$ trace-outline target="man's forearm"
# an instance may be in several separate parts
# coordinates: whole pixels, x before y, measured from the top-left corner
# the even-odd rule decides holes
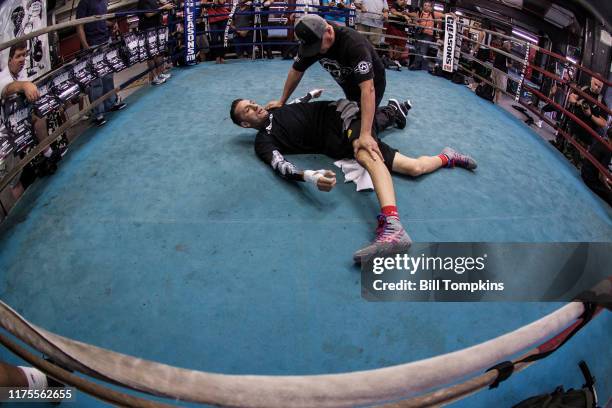
[[[78,37],[80,41],[82,47],[86,49],[90,47],[89,46],[87,42],[84,30],[84,26],[82,25],[78,25],[77,27],[77,31]]]
[[[281,104],[285,104],[292,94],[296,88],[300,81],[303,75],[303,72],[296,71],[295,69],[291,68],[288,74],[284,87],[282,96],[280,100]]]
[[[597,126],[597,127],[601,128],[605,127],[607,123],[605,118],[593,115],[592,114],[591,119]]]
[[[24,85],[27,81],[15,81],[8,84],[3,90],[1,95],[3,99],[9,96],[20,92],[24,92]]]
[[[372,128],[375,110],[375,89],[372,80],[368,80],[360,85],[361,91],[361,107],[361,124],[360,135],[365,135],[363,134],[371,135]]]

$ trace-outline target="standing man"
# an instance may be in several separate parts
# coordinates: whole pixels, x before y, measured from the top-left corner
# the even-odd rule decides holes
[[[374,116],[384,94],[386,83],[384,66],[370,43],[361,35],[351,28],[329,24],[318,15],[309,14],[299,19],[295,27],[295,35],[300,43],[298,54],[285,82],[281,99],[267,104],[266,109],[278,108],[284,105],[297,87],[306,69],[318,61],[324,69],[328,71],[343,90],[347,99],[360,104],[361,120],[360,136],[353,145],[356,157],[358,150],[365,149],[373,160],[384,161],[383,156],[373,135]],[[405,117],[410,105],[390,99],[389,106]],[[404,120],[400,127],[406,126]]]
[[[428,60],[423,56],[426,56],[430,47],[430,42],[435,42],[435,33],[434,29],[436,25],[434,20],[443,18],[444,14],[435,11],[431,1],[428,0],[424,1],[422,11],[410,13],[410,16],[416,18],[416,23],[418,26],[415,38],[418,42],[416,46],[417,49],[414,62],[410,68],[412,70],[428,70],[429,66]]]
[[[500,90],[506,91],[507,85],[507,78],[508,70],[512,65],[511,60],[507,56],[497,52],[495,55],[493,67],[496,68],[492,70],[492,80],[496,87],[494,101],[494,103],[498,104],[500,100],[503,93]],[[502,51],[505,51],[507,53],[511,53],[511,45],[510,41],[504,41],[502,47]]]
[[[163,10],[171,10],[173,7],[172,3],[160,4],[159,5],[158,0],[139,0],[137,6],[137,10],[150,10],[150,12],[143,13],[139,16],[138,29],[139,31],[143,32],[150,29],[156,29],[162,25],[161,18],[162,16],[160,12]],[[161,85],[172,76],[168,73],[164,73],[164,59],[162,55],[158,54],[147,61],[147,66],[151,71],[149,75],[150,82],[154,85]],[[160,11],[156,11],[159,7]]]
[[[355,6],[358,11],[357,16],[357,31],[368,33],[367,36],[368,41],[375,47],[380,47],[383,31],[383,27],[389,16],[389,11],[386,0],[360,0],[355,2]]]
[[[608,120],[608,116],[604,110],[596,104],[582,97],[576,92],[571,92],[568,98],[568,104],[575,115],[594,131],[604,137],[605,128]],[[581,90],[605,106],[605,102],[603,98],[603,82],[595,77],[591,77],[590,86],[582,86]],[[590,147],[594,140],[590,133],[578,124],[572,121],[571,128],[575,137],[586,146]]]
[[[287,31],[287,42],[294,42],[294,34],[293,27],[295,26],[296,20],[305,15],[311,13],[317,13],[321,9],[319,0],[297,0],[291,0],[289,3],[295,4],[295,6],[289,6],[287,10],[291,11],[286,15],[287,21],[287,26],[290,27]],[[294,49],[297,49],[297,46],[290,45],[292,46],[286,46],[283,50],[283,59],[293,59],[295,55]]]
[[[82,48],[87,50],[91,47],[108,43],[110,39],[109,27],[114,27],[116,23],[111,21],[97,21],[89,23],[78,25],[77,32]],[[99,127],[107,123],[103,113],[120,110],[126,107],[125,103],[121,102],[115,94],[107,99],[101,104],[92,109],[94,124]],[[78,19],[90,16],[107,14],[108,0],[80,0],[77,9],[77,17]],[[103,95],[114,89],[113,72],[103,77],[90,82],[89,94],[90,104]]]
[[[0,71],[0,96],[3,103],[6,98],[15,93],[23,93],[29,102],[35,102],[39,97],[39,93],[37,87],[32,82],[28,81],[23,70],[25,66],[28,51],[26,42],[22,41],[10,47],[8,63],[4,70]],[[20,158],[15,151],[5,154],[1,154],[9,140],[9,132],[5,125],[5,121],[3,117],[0,123],[0,180],[7,176],[19,162]],[[19,199],[24,190],[20,180],[21,172],[10,181],[9,185],[12,195],[15,200]],[[41,126],[34,126],[35,130],[42,130]],[[41,141],[44,137],[44,133],[37,138]],[[45,122],[42,127],[47,127]],[[49,157],[51,149],[47,149],[49,152]]]
[[[246,54],[246,58],[251,58],[253,50],[253,41],[255,37],[253,34],[254,22],[252,3],[250,0],[239,0],[239,4],[233,19],[232,25],[232,29],[234,32],[234,42],[237,58],[243,58]]]
[[[26,74],[24,71],[28,50],[26,41],[22,41],[10,47],[8,63],[4,70],[0,71],[0,104],[4,105],[6,99],[12,95],[18,93],[23,93],[27,101],[31,103],[35,101],[40,97],[38,89],[35,84],[27,80]],[[27,149],[19,153],[15,150],[8,154],[3,155],[2,152],[5,148],[9,138],[17,136],[12,135],[6,124],[10,122],[6,110],[0,122],[0,180],[6,176],[19,162],[22,157],[26,154]],[[48,136],[47,131],[47,119],[31,115],[30,119],[32,128],[37,141],[40,142]],[[13,178],[9,184],[14,200],[18,199],[24,191],[24,186],[20,183],[21,172]],[[58,152],[54,152],[52,148],[49,147],[41,153],[45,158],[50,159],[54,156],[56,158],[60,157]]]

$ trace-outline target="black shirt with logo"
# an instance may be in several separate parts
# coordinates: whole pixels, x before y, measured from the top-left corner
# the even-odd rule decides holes
[[[334,43],[327,53],[309,57],[296,56],[293,67],[297,71],[303,72],[318,61],[324,69],[328,71],[343,90],[347,99],[359,103],[361,95],[359,84],[370,79],[374,80],[376,103],[377,107],[383,97],[386,84],[384,66],[379,56],[367,39],[356,31],[348,27],[334,25],[335,37]]]

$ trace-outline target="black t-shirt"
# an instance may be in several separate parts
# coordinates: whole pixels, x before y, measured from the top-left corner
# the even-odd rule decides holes
[[[590,118],[592,117],[585,115],[582,109],[579,105],[581,101],[586,105],[590,107],[591,112],[593,116],[607,118],[607,114],[602,108],[595,104],[585,99],[578,95],[578,100],[574,110],[576,116],[583,121],[589,126],[595,130],[596,130],[600,127]],[[600,95],[592,92],[589,87],[583,87],[582,90],[594,99],[599,100]],[[584,133],[588,132],[577,124],[576,125],[577,132]],[[604,106],[605,104],[603,98],[600,101]]]
[[[143,13],[139,15],[139,30],[145,30],[151,28],[156,27],[160,25],[160,18],[161,14],[157,13],[151,17],[148,17]],[[160,7],[157,0],[138,0],[137,10],[150,10],[157,9]]]
[[[359,103],[361,94],[359,84],[370,79],[374,80],[377,106],[382,99],[386,83],[384,65],[375,50],[366,38],[351,28],[334,25],[335,41],[332,47],[324,54],[319,54],[313,57],[296,56],[293,66],[295,70],[303,72],[318,61],[324,69],[328,71],[343,90],[348,100]]]
[[[508,59],[506,56],[499,53],[495,53],[494,66],[496,68],[504,72],[504,73],[508,73],[508,70],[507,65]]]
[[[600,163],[605,167],[612,170],[612,153],[603,143],[596,141],[589,150],[589,153]],[[599,171],[589,160],[585,158],[582,163],[581,175],[586,184],[590,186],[600,186],[602,183],[599,177]]]
[[[253,26],[254,19],[252,14],[241,14],[244,13],[252,12],[252,8],[245,6],[241,8],[237,8],[236,13],[233,18],[233,23],[236,28],[240,31],[245,31],[245,28]],[[251,31],[248,33],[252,35]]]
[[[390,13],[389,14],[389,24],[394,27],[398,29],[403,31],[405,29],[406,25],[406,21],[404,18],[395,16]],[[394,9],[396,12],[401,13],[406,12],[407,8],[408,7],[399,5],[397,1],[394,1],[391,6],[390,9]]]
[[[342,122],[335,106],[330,106],[330,101],[316,101],[318,102],[289,104],[270,112],[270,116],[265,128],[259,131],[255,139],[255,151],[258,157],[268,164],[272,164],[275,157],[275,150],[279,154],[325,154],[334,158],[350,157],[352,150],[351,145],[347,138],[343,141]]]

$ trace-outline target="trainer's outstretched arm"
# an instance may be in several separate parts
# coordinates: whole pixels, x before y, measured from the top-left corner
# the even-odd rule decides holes
[[[276,101],[272,101],[267,104],[265,108],[267,109],[271,109],[280,107],[285,104],[295,90],[299,84],[304,74],[304,73],[291,68],[289,71],[287,78],[284,85],[283,93],[280,100]]]
[[[314,89],[310,91],[307,94],[300,98],[297,98],[288,103],[290,104],[299,103],[306,103],[314,99],[319,98],[323,91],[323,89]]]

